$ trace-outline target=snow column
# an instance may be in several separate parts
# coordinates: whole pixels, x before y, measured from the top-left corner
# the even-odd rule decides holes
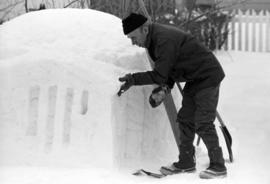
[[[169,121],[166,114],[164,106],[162,105],[154,109],[149,104],[148,99],[153,87],[149,86],[143,87],[134,87],[129,90],[120,97],[114,97],[112,105],[112,119],[114,135],[114,147],[115,163],[120,167],[149,167],[147,166],[158,167],[169,162],[175,161],[178,154],[177,147],[174,140]]]

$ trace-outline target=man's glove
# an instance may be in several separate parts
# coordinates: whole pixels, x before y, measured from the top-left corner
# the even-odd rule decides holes
[[[167,85],[164,85],[160,86],[156,88],[152,91],[152,93],[149,98],[149,102],[153,108],[154,108],[160,105],[163,101],[167,95],[167,94],[171,92],[170,91],[169,87]]]
[[[120,95],[129,89],[129,88],[135,84],[135,81],[132,75],[133,74],[127,74],[124,76],[119,78],[120,83],[121,82],[123,82],[125,83],[121,85],[120,89],[117,94],[119,95],[117,96],[122,96]]]

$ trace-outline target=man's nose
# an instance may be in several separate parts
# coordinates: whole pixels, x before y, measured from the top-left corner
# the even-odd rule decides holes
[[[136,40],[131,39],[133,40],[131,40],[132,44],[132,45],[136,45],[137,44]]]

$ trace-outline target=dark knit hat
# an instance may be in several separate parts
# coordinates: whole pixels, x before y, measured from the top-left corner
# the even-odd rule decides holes
[[[147,20],[148,19],[144,16],[139,14],[133,13],[132,12],[129,16],[122,20],[122,24],[124,33],[126,35],[133,31],[144,24]]]

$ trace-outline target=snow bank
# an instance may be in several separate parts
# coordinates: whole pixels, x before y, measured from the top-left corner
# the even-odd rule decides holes
[[[115,95],[120,85],[118,78],[126,73],[150,69],[143,49],[132,47],[130,42],[122,33],[121,21],[114,16],[93,10],[60,9],[58,10],[47,10],[26,14],[6,23],[0,27],[0,81],[1,85],[0,98],[0,165],[68,165],[87,166],[98,165],[102,167],[140,165],[145,163],[160,165],[177,156],[176,148],[166,115],[163,107],[152,110],[147,102],[150,93],[153,87],[149,86],[132,88],[120,98]]]

